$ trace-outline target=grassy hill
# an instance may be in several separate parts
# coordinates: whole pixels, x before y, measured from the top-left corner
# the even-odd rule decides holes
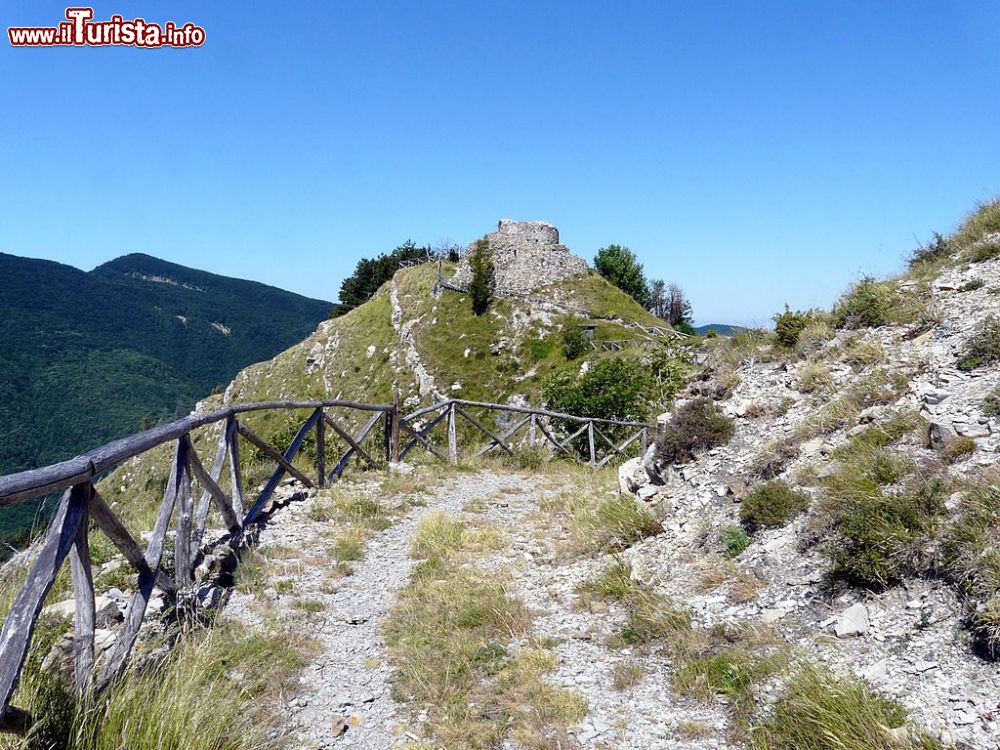
[[[589,309],[596,341],[638,339],[645,335],[631,326],[635,323],[663,325],[633,300],[595,274],[576,277],[536,290],[530,299],[495,299],[486,315],[474,316],[468,294],[436,289],[436,269],[430,264],[398,271],[368,302],[340,317],[323,321],[311,335],[271,359],[244,368],[225,391],[206,398],[206,407],[218,407],[222,404],[277,399],[347,399],[372,403],[390,403],[396,388],[406,410],[454,396],[472,400],[542,404],[545,380],[560,371],[579,371],[584,361],[612,356],[643,357],[646,351],[629,347],[617,355],[595,350],[575,359],[566,358],[562,329],[585,321],[570,310]],[[158,503],[169,450],[159,450],[134,459],[103,483],[102,492],[136,530],[143,530],[152,520],[150,513]],[[286,445],[307,412],[255,412],[244,416],[250,427],[277,445]],[[246,456],[245,474],[248,483],[261,482],[273,467],[268,461],[256,468],[251,454]],[[194,439],[200,454],[208,455],[215,433],[208,429]],[[331,460],[335,436],[327,436]],[[336,415],[349,421],[352,415]],[[303,469],[310,459],[303,457]]]
[[[229,381],[241,367],[271,356],[307,335],[328,315],[331,303],[307,298],[258,283],[219,276],[137,254],[124,256],[86,272],[59,263],[0,254],[0,436],[0,474],[53,463],[139,429],[143,420],[160,421],[188,412],[198,398]],[[4,509],[0,519],[19,527],[35,509],[18,505],[19,518],[11,518],[16,509]]]

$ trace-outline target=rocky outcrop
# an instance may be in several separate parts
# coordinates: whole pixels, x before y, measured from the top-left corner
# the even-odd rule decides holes
[[[495,278],[496,291],[500,293],[525,293],[542,286],[588,272],[586,261],[572,254],[569,248],[559,243],[559,231],[554,225],[539,221],[521,222],[508,219],[501,219],[497,231],[485,235],[496,271]],[[466,253],[455,278],[455,284],[466,287],[472,280]],[[475,246],[473,242],[468,249],[470,253]]]

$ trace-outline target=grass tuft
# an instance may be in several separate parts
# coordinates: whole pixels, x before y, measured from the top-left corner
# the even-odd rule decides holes
[[[857,680],[833,674],[816,666],[802,666],[789,681],[770,715],[751,730],[750,747],[754,750],[893,750],[936,750],[942,747],[940,742],[907,726],[907,712],[901,704],[879,696]]]
[[[764,528],[770,528],[783,526],[808,508],[810,500],[805,493],[793,489],[785,482],[777,480],[756,485],[742,501],[740,512],[741,523],[751,532]]]

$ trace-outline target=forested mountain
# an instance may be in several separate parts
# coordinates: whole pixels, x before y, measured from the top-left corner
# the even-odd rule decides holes
[[[308,336],[330,312],[330,302],[311,299],[259,283],[215,275],[138,254],[123,256],[88,272],[50,261],[23,258],[0,253],[0,474],[47,464],[73,455],[139,429],[141,425],[188,412],[197,399],[230,380],[244,366],[270,357]]]

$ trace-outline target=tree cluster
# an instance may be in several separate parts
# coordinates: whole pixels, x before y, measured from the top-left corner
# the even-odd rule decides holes
[[[374,258],[363,258],[358,261],[354,273],[342,282],[338,302],[331,311],[331,317],[341,316],[371,299],[381,286],[392,278],[402,262],[427,256],[431,251],[429,247],[418,247],[412,240],[408,240],[390,252],[381,254]]]
[[[647,280],[644,273],[643,266],[633,251],[627,247],[619,245],[610,245],[598,250],[594,260],[594,266],[601,276],[619,288],[652,313],[666,321],[675,328],[687,332],[691,332],[693,314],[691,305],[680,286],[657,279]]]
[[[469,255],[469,263],[471,274],[470,293],[474,315],[484,315],[492,300],[495,283],[495,269],[488,243],[485,239],[480,239],[476,243]]]

